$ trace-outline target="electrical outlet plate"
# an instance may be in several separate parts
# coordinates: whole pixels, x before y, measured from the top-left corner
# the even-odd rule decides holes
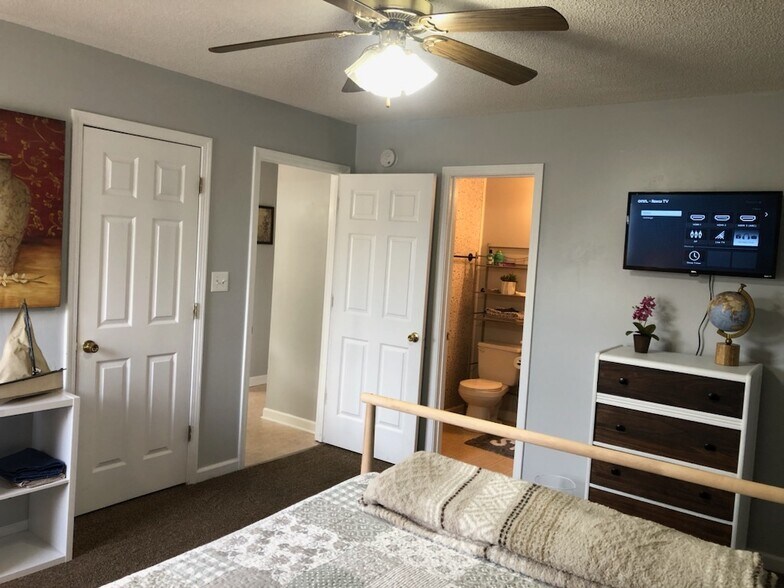
[[[225,292],[229,290],[229,273],[224,271],[217,271],[211,273],[211,292]]]

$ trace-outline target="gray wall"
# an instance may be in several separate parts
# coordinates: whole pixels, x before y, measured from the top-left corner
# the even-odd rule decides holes
[[[692,354],[696,348],[696,332],[708,298],[707,279],[681,275],[623,271],[622,265],[626,196],[629,190],[783,189],[784,183],[784,93],[767,93],[454,119],[368,124],[358,126],[356,167],[359,172],[382,172],[376,159],[383,148],[394,147],[399,157],[393,172],[437,172],[444,166],[525,163],[545,163],[528,424],[531,429],[587,442],[595,351],[628,342],[623,333],[630,327],[630,309],[645,295],[656,295],[659,306],[655,320],[663,342],[654,346]],[[757,323],[741,341],[742,360],[765,363],[755,478],[761,482],[784,485],[781,451],[784,444],[784,300],[784,255],[780,255],[777,280],[744,279],[757,305]],[[754,501],[749,540],[753,548],[784,556],[784,507]],[[526,453],[525,478],[540,472],[562,473],[584,484],[584,461],[529,447]],[[716,278],[716,291],[737,289],[738,279]],[[709,354],[718,337],[709,330],[707,349]]]
[[[321,343],[326,263],[326,247],[329,225],[329,213],[331,174],[281,165],[278,172],[278,190],[275,232],[276,248],[273,273],[272,314],[269,337],[269,369],[265,413],[269,409],[315,422]]]
[[[209,295],[205,301],[205,339],[200,437],[200,466],[205,466],[236,458],[239,423],[245,296],[253,145],[312,158],[351,165],[355,154],[355,126],[157,68],[66,40],[0,21],[0,107],[68,120],[72,108],[213,137],[212,198],[209,232],[208,272],[218,270],[230,271],[230,292]],[[45,352],[50,348],[63,353],[52,341],[64,340],[65,307],[44,313],[35,330]]]
[[[250,376],[266,376],[268,372],[268,365],[272,288],[272,278],[275,248],[274,244],[275,238],[273,233],[273,245],[256,244],[256,279],[254,297],[253,332],[251,339]],[[278,168],[277,164],[262,162],[260,168],[260,204],[275,207],[277,198],[277,188]]]

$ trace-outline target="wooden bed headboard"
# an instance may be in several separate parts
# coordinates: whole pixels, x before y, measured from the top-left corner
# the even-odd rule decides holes
[[[715,473],[622,452],[501,424],[368,393],[361,393],[361,399],[366,405],[364,440],[361,467],[361,473],[370,472],[374,452],[375,410],[377,406],[417,416],[479,432],[486,433],[597,460],[605,461],[647,472],[780,504],[784,504],[784,488],[741,479],[730,475]]]

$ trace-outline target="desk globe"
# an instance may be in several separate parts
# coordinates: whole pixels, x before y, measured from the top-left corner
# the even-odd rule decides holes
[[[708,317],[711,324],[717,328],[718,334],[725,338],[724,342],[717,343],[715,357],[715,364],[729,366],[739,366],[740,345],[733,343],[733,339],[741,336],[749,330],[753,322],[755,314],[755,306],[752,298],[745,290],[746,284],[741,284],[738,292],[728,291],[720,293],[710,301],[708,309]]]

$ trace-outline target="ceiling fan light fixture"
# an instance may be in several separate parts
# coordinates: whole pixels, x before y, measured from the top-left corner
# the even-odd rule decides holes
[[[420,57],[408,50],[400,43],[382,43],[367,48],[357,61],[347,68],[345,72],[350,79],[365,90],[381,97],[388,98],[397,98],[404,94],[408,96],[425,87],[437,77],[437,73],[424,62]]]

